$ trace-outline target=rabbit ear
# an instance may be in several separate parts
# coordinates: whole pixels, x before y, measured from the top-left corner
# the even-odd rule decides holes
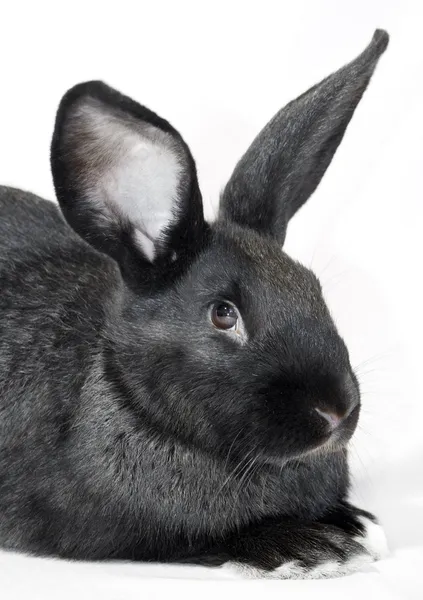
[[[178,254],[194,247],[203,231],[204,224],[202,203],[194,161],[188,148],[180,135],[168,122],[101,82],[89,82],[74,86],[62,99],[57,116],[51,151],[51,165],[57,196],[63,212],[70,225],[87,241],[99,250],[108,253],[126,268],[128,261],[150,263],[168,258],[173,261]]]
[[[229,220],[276,238],[280,243],[284,242],[288,221],[316,189],[331,161],[352,116],[368,84],[379,58],[386,49],[389,38],[386,32],[377,29],[370,44],[355,60],[328,77],[282,109],[264,128],[238,163],[222,195],[220,207],[220,218]]]

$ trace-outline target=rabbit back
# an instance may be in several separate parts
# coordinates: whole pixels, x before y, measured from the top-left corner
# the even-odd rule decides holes
[[[105,303],[119,284],[118,269],[108,257],[97,252],[76,235],[64,220],[55,204],[29,193],[2,187],[0,191],[0,508],[0,544],[9,547],[25,547],[43,553],[45,549],[35,543],[35,539],[44,539],[46,544],[49,536],[39,529],[45,527],[43,499],[57,495],[59,490],[65,490],[72,480],[72,468],[68,464],[68,447],[66,440],[79,409],[83,386],[96,361],[105,319]],[[54,522],[53,513],[48,520]]]

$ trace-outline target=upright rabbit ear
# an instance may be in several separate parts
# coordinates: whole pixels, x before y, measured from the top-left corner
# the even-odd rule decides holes
[[[181,254],[186,255],[196,246],[204,232],[203,210],[194,161],[188,148],[180,135],[168,122],[101,82],[89,82],[75,86],[62,99],[57,115],[51,150],[52,173],[58,199],[66,219],[77,232],[98,250],[108,253],[119,262],[123,271],[127,271],[141,263],[146,267],[157,261],[173,262]]]
[[[238,163],[221,197],[220,216],[264,234],[273,236],[282,244],[285,238],[288,221],[313,193],[327,169],[344,134],[350,120],[369,82],[379,58],[386,49],[389,38],[386,32],[377,29],[370,44],[355,60],[328,77],[282,109],[264,128]]]

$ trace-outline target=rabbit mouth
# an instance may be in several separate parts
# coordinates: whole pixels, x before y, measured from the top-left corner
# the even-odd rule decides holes
[[[340,426],[328,432],[312,447],[304,451],[297,459],[302,457],[307,458],[308,456],[325,455],[341,451],[345,449],[354,434],[358,422],[360,410],[360,405],[356,405],[349,415],[343,421]]]
[[[309,457],[316,457],[320,455],[326,455],[338,452],[344,451],[355,431],[358,422],[360,411],[360,406],[358,403],[339,426],[332,430],[327,429],[324,433],[320,432],[316,438],[316,431],[310,433],[309,444],[305,439],[302,446],[300,445],[288,452],[284,449],[279,451],[264,451],[263,456],[264,462],[279,466],[283,463],[289,463],[292,461],[305,460]]]

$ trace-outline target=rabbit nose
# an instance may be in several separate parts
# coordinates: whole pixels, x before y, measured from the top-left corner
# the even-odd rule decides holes
[[[333,412],[327,412],[320,409],[316,407],[315,409],[318,414],[323,418],[326,420],[329,425],[331,430],[335,430],[340,424],[343,420],[343,417]]]

